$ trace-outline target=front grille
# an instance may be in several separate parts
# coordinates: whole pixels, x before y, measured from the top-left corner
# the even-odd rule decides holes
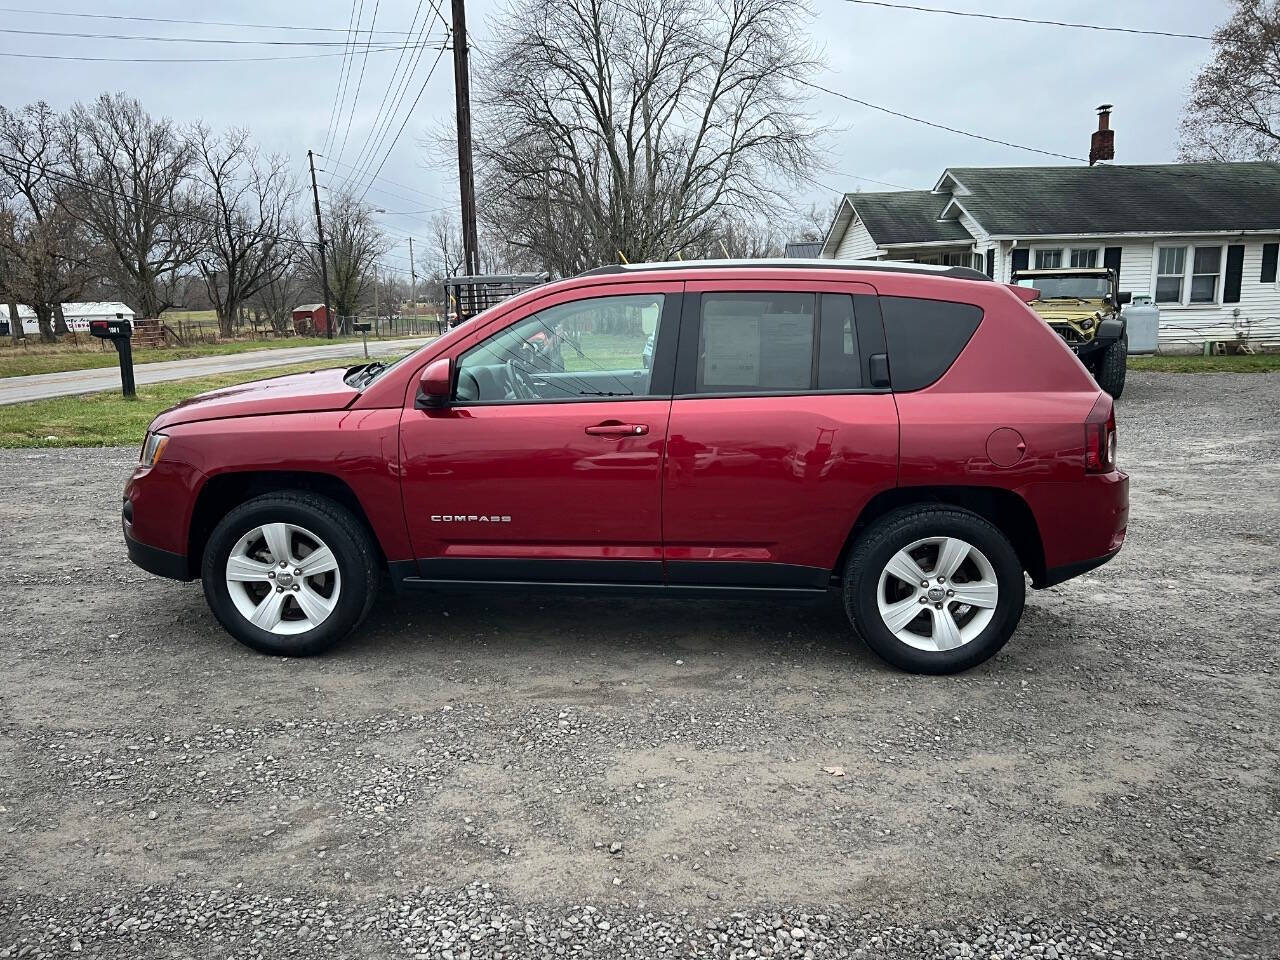
[[[1087,338],[1081,335],[1074,327],[1069,324],[1051,324],[1052,329],[1063,338],[1065,342],[1071,345],[1075,345],[1087,342]]]

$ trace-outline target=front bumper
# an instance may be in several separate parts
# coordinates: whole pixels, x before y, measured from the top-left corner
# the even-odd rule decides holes
[[[129,535],[126,522],[125,539],[130,561],[143,570],[154,575],[181,581],[189,581],[193,578],[190,573],[188,561],[185,556],[142,543]]]

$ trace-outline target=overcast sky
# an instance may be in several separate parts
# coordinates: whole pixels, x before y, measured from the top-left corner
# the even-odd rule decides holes
[[[812,0],[813,18],[807,28],[822,51],[827,67],[815,80],[834,90],[947,125],[1074,156],[1086,156],[1098,103],[1114,102],[1117,163],[1169,162],[1175,158],[1178,122],[1189,84],[1211,50],[1208,42],[989,21],[869,6],[842,0]],[[139,98],[150,111],[185,121],[248,126],[267,149],[287,153],[302,174],[308,147],[320,151],[329,128],[341,57],[254,63],[102,63],[1,57],[3,102],[11,108],[42,98],[60,109],[104,91],[124,91]],[[911,188],[930,188],[945,166],[1066,163],[1046,156],[973,140],[856,106],[825,94],[815,94],[808,108],[828,134],[830,170],[819,177],[832,191],[811,187],[797,193],[797,209],[845,190],[884,190],[875,180]],[[420,142],[427,131],[437,129],[453,110],[452,62],[446,52],[367,198],[389,211],[379,216],[396,235],[424,237],[428,209],[457,203],[451,168],[427,165]],[[1208,35],[1228,15],[1226,0],[1062,0],[1053,4],[1023,0],[919,0],[923,5]],[[345,0],[224,0],[217,4],[162,0],[54,0],[50,10],[346,28],[354,6]],[[315,51],[300,48],[167,43],[95,38],[44,38],[11,32],[0,36],[0,51],[95,57],[286,56]],[[262,40],[343,39],[344,32],[324,34],[70,18],[0,11],[0,26],[5,29]],[[365,145],[398,53],[370,54],[343,158],[350,163]],[[377,29],[407,31],[418,0],[378,0]],[[469,32],[482,50],[498,0],[468,0]],[[427,50],[402,115],[437,51]],[[347,169],[324,160],[322,181]],[[367,28],[375,0],[365,0],[362,22]],[[438,19],[430,36],[444,35]]]

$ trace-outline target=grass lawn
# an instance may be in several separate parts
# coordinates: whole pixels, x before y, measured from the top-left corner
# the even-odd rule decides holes
[[[26,347],[15,347],[6,339],[0,349],[0,377],[8,377],[117,366],[118,358],[114,349],[108,345],[104,349],[97,340],[81,335],[81,344],[33,344]],[[322,346],[343,342],[359,350],[359,337],[330,340],[318,337],[290,337],[270,340],[240,340],[215,343],[199,343],[192,346],[134,350],[135,364],[189,359],[267,349]]]
[[[135,400],[125,400],[118,391],[54,398],[18,404],[0,406],[0,448],[140,445],[147,426],[157,413],[193,395],[220,387],[292,373],[352,364],[362,360],[353,356],[253,371],[139,386]]]
[[[1131,357],[1127,360],[1129,369],[1134,370],[1181,373],[1237,372],[1241,373],[1264,372],[1280,372],[1280,352],[1271,354],[1204,356],[1200,355],[1178,356],[1151,356]]]

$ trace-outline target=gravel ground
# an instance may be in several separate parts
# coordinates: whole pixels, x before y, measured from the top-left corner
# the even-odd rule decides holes
[[[835,602],[804,606],[598,599],[417,597],[383,602],[359,636],[333,656],[307,662],[265,658],[239,647],[215,626],[198,587],[151,579],[124,562],[116,497],[135,450],[0,451],[0,957],[599,957],[1280,957],[1280,712],[1276,697],[1280,627],[1280,376],[1132,374],[1120,409],[1122,460],[1133,476],[1130,542],[1114,564],[1029,599],[1023,626],[999,658],[959,678],[915,678],[884,667],[853,639]]]

